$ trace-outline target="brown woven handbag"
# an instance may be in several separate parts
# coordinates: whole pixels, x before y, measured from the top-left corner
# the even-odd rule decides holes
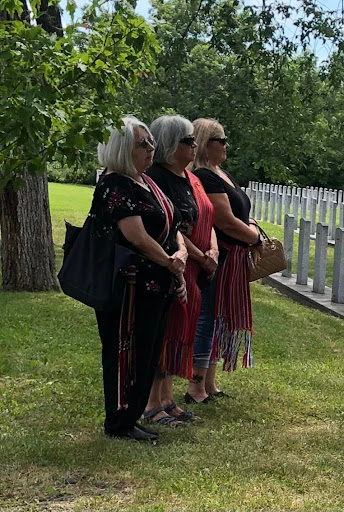
[[[286,268],[286,261],[282,243],[276,238],[269,238],[265,231],[257,224],[257,227],[264,239],[262,250],[261,258],[257,265],[254,265],[253,258],[250,251],[249,254],[249,282],[254,281],[283,270]]]

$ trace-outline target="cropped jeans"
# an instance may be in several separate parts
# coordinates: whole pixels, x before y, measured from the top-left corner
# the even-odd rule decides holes
[[[195,338],[194,343],[193,366],[200,368],[209,368],[211,352],[212,352],[215,315],[215,310],[216,288],[218,277],[218,268],[213,279],[202,288],[202,299],[200,313]]]

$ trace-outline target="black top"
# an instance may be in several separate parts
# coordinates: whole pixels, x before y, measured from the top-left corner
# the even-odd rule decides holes
[[[145,189],[137,183],[126,176],[114,173],[101,176],[95,190],[91,209],[91,213],[95,216],[96,225],[99,233],[112,238],[117,243],[137,251],[124,236],[117,226],[117,222],[127,217],[134,216],[140,216],[147,232],[153,239],[157,241],[163,230],[165,225],[165,214],[152,192]],[[176,239],[176,235],[180,225],[181,220],[179,212],[175,209],[172,226],[171,225],[169,236],[163,247],[167,254],[171,255],[178,250],[178,245]]]
[[[196,222],[198,214],[198,208],[193,195],[192,188],[189,182],[188,178],[182,177],[175,174],[160,164],[155,163],[149,169],[147,173],[155,182],[166,195],[179,210],[182,218],[182,222],[180,226],[180,231],[186,236],[190,235]]]
[[[200,180],[207,194],[219,193],[223,193],[227,194],[234,216],[242,220],[245,224],[249,225],[249,217],[251,205],[249,198],[234,179],[227,171],[222,170],[230,179],[233,183],[234,187],[229,184],[217,174],[206,168],[199,168],[194,171],[194,173]],[[215,225],[215,229],[218,240],[230,245],[236,245],[247,246],[247,243],[231,237],[227,235]]]

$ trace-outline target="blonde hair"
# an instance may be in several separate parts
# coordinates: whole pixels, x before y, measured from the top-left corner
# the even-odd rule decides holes
[[[210,138],[217,137],[222,137],[224,131],[223,127],[216,119],[208,118],[199,118],[193,121],[195,139],[197,146],[195,158],[192,167],[192,169],[200,168],[205,167],[209,167],[209,163],[207,155],[207,149],[208,143]]]

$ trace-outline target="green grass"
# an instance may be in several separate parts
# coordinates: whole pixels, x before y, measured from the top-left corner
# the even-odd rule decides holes
[[[277,237],[283,244],[284,236],[284,228],[280,225],[276,225],[264,222],[259,221],[259,225],[263,228],[270,237]],[[326,286],[332,287],[333,272],[334,256],[334,247],[328,246],[327,254],[326,275]],[[295,275],[297,272],[298,254],[298,250],[299,236],[295,231],[294,236],[293,252],[292,265],[292,271]],[[315,240],[310,240],[309,267],[308,277],[313,278],[314,274],[315,250]]]
[[[181,429],[160,428],[161,435],[157,445],[143,445],[128,441],[106,440],[102,434],[103,408],[100,348],[93,311],[59,293],[0,293],[0,511],[5,511],[174,511],[342,511],[344,507],[344,460],[343,456],[344,388],[343,360],[344,356],[344,322],[303,307],[258,284],[252,287],[255,335],[254,340],[255,369],[237,371],[231,375],[219,372],[219,383],[233,398],[213,404],[193,407],[202,419]],[[93,188],[51,184],[50,189],[55,242],[58,249],[63,241],[63,218],[81,224],[89,208]],[[187,385],[179,379],[176,383],[176,398],[180,401]]]

